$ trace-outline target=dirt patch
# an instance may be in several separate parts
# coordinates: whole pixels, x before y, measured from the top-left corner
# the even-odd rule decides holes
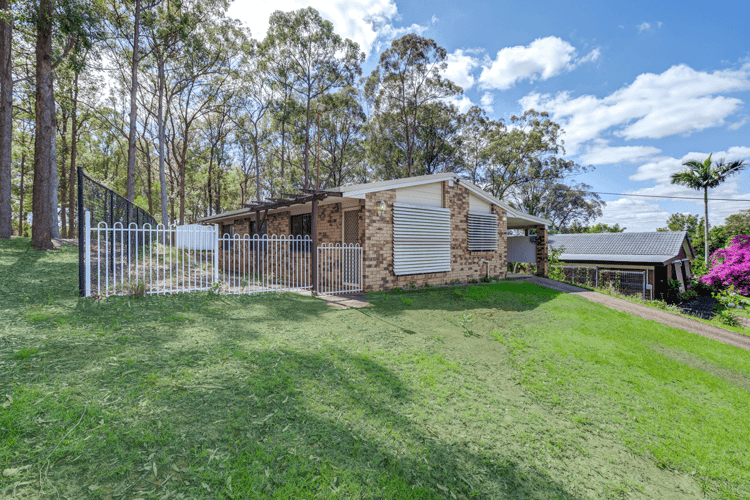
[[[682,351],[661,346],[655,346],[653,349],[662,354],[677,362],[682,363],[715,376],[731,384],[750,392],[750,376],[740,372],[712,364],[692,354]]]

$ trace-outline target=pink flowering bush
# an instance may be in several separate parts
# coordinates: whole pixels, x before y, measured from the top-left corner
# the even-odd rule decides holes
[[[735,236],[728,247],[715,251],[711,256],[712,266],[709,272],[700,278],[702,282],[720,288],[726,288],[733,286],[735,291],[741,295],[750,296],[750,236],[746,235]]]

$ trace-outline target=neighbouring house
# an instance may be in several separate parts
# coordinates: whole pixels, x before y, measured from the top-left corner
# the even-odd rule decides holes
[[[385,290],[412,285],[441,284],[457,280],[463,282],[488,276],[505,278],[507,266],[507,229],[535,229],[538,236],[536,258],[538,274],[547,275],[547,250],[546,237],[549,221],[517,211],[470,182],[450,173],[446,173],[339,187],[323,191],[310,190],[248,205],[244,208],[203,218],[200,223],[219,225],[221,233],[239,237],[257,234],[282,237],[310,237],[312,249],[321,245],[358,245],[362,249],[361,272],[344,271],[344,275],[361,274],[358,290]],[[318,268],[316,251],[311,253],[312,268]],[[314,276],[312,289],[317,290]]]
[[[687,232],[625,232],[623,233],[603,233],[557,234],[549,236],[549,243],[551,247],[562,252],[558,258],[563,263],[566,277],[573,281],[587,281],[590,285],[596,282],[617,280],[621,284],[628,283],[635,293],[642,287],[644,298],[664,298],[671,280],[679,281],[681,291],[685,291],[691,277],[691,263],[695,255]]]

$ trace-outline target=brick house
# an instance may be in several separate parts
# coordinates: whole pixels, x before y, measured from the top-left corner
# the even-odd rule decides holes
[[[312,237],[314,246],[328,244],[359,244],[362,248],[362,289],[366,291],[391,289],[410,285],[441,284],[457,280],[462,282],[487,276],[505,277],[507,266],[507,229],[534,229],[537,233],[537,261],[539,274],[546,275],[547,250],[546,237],[549,221],[517,211],[470,182],[451,173],[447,173],[338,187],[325,191],[311,191],[282,200],[276,199],[201,219],[202,224],[220,224],[222,233],[236,235],[259,234]]]

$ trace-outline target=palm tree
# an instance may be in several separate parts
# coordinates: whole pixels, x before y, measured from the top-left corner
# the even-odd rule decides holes
[[[722,159],[716,162],[712,162],[711,154],[704,162],[694,161],[687,161],[682,164],[688,168],[672,175],[671,180],[672,184],[680,184],[696,190],[703,190],[704,194],[705,218],[705,263],[707,269],[709,264],[709,234],[708,211],[708,189],[717,187],[729,177],[738,173],[746,167],[746,163],[742,160],[727,163]]]

